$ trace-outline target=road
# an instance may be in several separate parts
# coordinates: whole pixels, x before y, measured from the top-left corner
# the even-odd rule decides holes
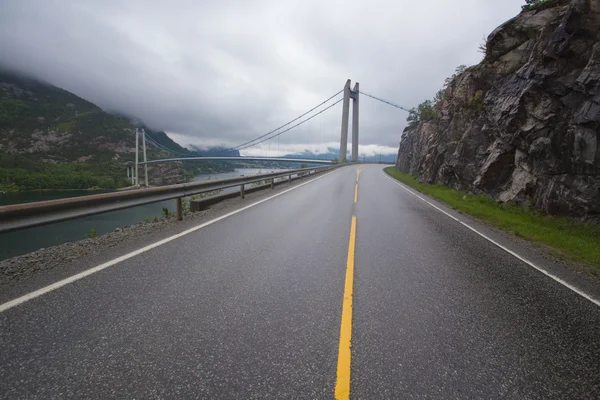
[[[504,398],[600,398],[600,307],[551,279],[419,199],[385,176],[380,166],[346,167],[169,241],[37,297],[27,299],[0,313],[0,398],[222,398],[226,399],[279,398],[329,399],[334,397],[359,399]]]

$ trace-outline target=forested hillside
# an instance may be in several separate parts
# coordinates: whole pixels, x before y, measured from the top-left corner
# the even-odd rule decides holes
[[[115,188],[129,185],[124,164],[135,159],[135,127],[127,119],[105,112],[97,106],[65,90],[30,79],[0,71],[0,191],[43,189],[60,189]],[[227,166],[217,163],[185,162],[151,167],[150,178],[155,183],[172,183],[191,177],[194,173],[226,171]],[[189,155],[194,155],[173,141],[163,132],[147,130],[148,134],[167,148]],[[174,157],[170,152],[148,143],[148,159]]]

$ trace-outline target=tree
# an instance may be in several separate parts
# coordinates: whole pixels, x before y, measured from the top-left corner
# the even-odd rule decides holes
[[[422,121],[428,121],[437,119],[437,113],[433,108],[433,104],[431,100],[427,100],[418,105],[418,110],[421,122]]]
[[[418,110],[416,108],[412,108],[409,112],[409,116],[407,118],[407,122],[409,123],[409,127],[413,128],[417,126],[420,122],[420,118]]]
[[[450,77],[445,79],[444,88],[450,85],[455,79],[466,71],[467,67],[466,65],[460,65],[455,69],[455,73]]]
[[[430,100],[426,100],[418,105],[416,108],[409,109],[409,115],[406,121],[409,123],[409,127],[414,128],[420,123],[437,119],[438,115],[434,108],[434,103]]]
[[[480,43],[478,47],[478,52],[482,53],[484,58],[486,57],[487,51],[487,38],[484,34]]]
[[[436,104],[443,100],[445,97],[445,91],[446,90],[442,89],[438,91],[435,96],[433,102]]]
[[[438,91],[434,97],[433,101],[431,100],[427,100],[421,103],[415,108],[410,109],[407,119],[409,129],[410,128],[415,128],[422,122],[438,120],[438,113],[435,108],[437,104],[443,100],[446,96],[447,88],[455,79],[466,71],[467,67],[466,65],[460,65],[455,69],[455,73],[450,77],[445,80],[444,88]]]

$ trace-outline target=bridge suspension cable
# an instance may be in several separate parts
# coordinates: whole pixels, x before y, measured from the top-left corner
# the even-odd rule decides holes
[[[170,149],[163,145],[159,143],[149,135],[144,132],[144,133],[146,140],[155,146],[174,155],[177,155],[185,157],[192,157],[195,155],[200,155],[195,152],[187,153],[185,153],[181,152]]]
[[[359,93],[372,98],[376,100],[392,106],[398,108],[407,112],[410,112],[410,110],[406,108],[389,101],[385,100],[370,94],[363,91],[359,91]]]
[[[341,102],[343,98],[339,99],[332,104],[309,117],[290,127],[280,132],[280,130],[299,120],[329,102],[344,91],[341,90],[317,105],[297,117],[282,125],[262,135],[233,147],[215,152],[215,153],[210,156],[218,156],[219,154],[246,149],[275,138],[307,122]],[[157,147],[174,155],[177,155],[183,157],[190,157],[201,156],[196,152],[184,153],[180,151],[173,150],[159,143],[149,135],[146,135],[146,139],[151,143]]]
[[[259,140],[264,138],[274,133],[298,120],[322,106],[330,101],[337,96],[343,92],[343,90],[339,91],[321,103],[283,125],[251,140],[225,150],[219,152],[215,154],[231,151],[244,149],[258,144],[275,137],[280,135],[275,135],[270,138],[260,141]],[[295,127],[302,124],[297,124],[292,127],[286,130],[286,132]]]
[[[287,132],[296,127],[301,125],[328,110],[342,101],[343,101],[343,97],[334,103],[323,109],[317,113],[302,121],[292,126],[287,129],[276,134],[270,137],[265,138],[262,140],[252,144],[250,144],[244,147],[238,148],[235,150],[242,150],[256,145],[279,136]],[[283,125],[285,126],[290,125],[289,124]],[[297,117],[294,121],[298,119]],[[306,115],[306,113],[302,115]]]

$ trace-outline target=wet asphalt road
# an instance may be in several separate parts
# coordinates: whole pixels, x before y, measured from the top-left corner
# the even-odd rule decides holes
[[[381,173],[381,166],[369,166],[360,173],[358,201],[353,203],[357,167],[346,167],[313,182],[6,311],[0,314],[0,398],[232,398],[333,398],[351,216],[357,217],[352,345],[351,398],[466,398],[563,399],[600,398],[600,308],[525,264],[398,187]]]

